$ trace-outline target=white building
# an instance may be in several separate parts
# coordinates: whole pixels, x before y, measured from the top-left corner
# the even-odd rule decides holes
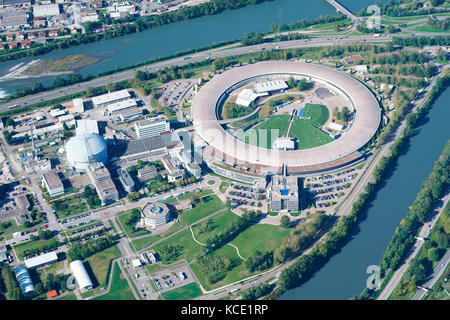
[[[34,17],[42,17],[55,16],[60,14],[60,8],[58,4],[48,4],[44,5],[35,5],[33,8],[33,13]]]
[[[72,100],[72,105],[68,107],[69,112],[74,113],[82,113],[85,111],[84,107],[84,103],[82,98],[77,98]]]
[[[64,187],[62,182],[58,175],[55,171],[49,171],[44,173],[41,177],[42,182],[48,191],[50,195],[50,196],[54,196],[59,195],[64,193]]]
[[[76,120],[76,135],[79,135],[84,133],[87,134],[99,134],[98,124],[96,120],[88,119],[84,119],[80,120]]]
[[[137,102],[133,99],[129,99],[125,100],[109,104],[106,108],[106,109],[110,115],[114,115],[119,114],[123,112],[137,107]]]
[[[92,289],[93,285],[91,280],[81,260],[77,260],[70,263],[70,267],[78,285],[81,289],[88,290]]]
[[[141,211],[141,225],[148,226],[154,229],[159,226],[166,224],[170,219],[170,211],[167,205],[163,203],[148,203]]]
[[[236,101],[236,104],[246,107],[250,107],[248,106],[259,97],[262,96],[267,96],[268,94],[267,92],[257,93],[254,90],[250,89],[243,89],[239,94]]]
[[[170,125],[168,121],[164,118],[160,117],[155,117],[140,121],[135,123],[135,129],[138,139],[142,139],[150,137],[159,135],[160,133],[170,131]]]
[[[57,260],[58,262],[58,257],[56,251],[52,251],[52,252],[47,253],[28,259],[24,260],[25,264],[28,269],[35,268],[56,262]]]
[[[334,122],[330,122],[328,125],[329,128],[333,130],[339,131],[343,131],[344,127],[342,124],[339,124]]]
[[[95,107],[99,108],[100,107],[105,107],[111,104],[130,99],[131,97],[130,92],[129,94],[128,90],[124,89],[119,91],[112,92],[98,96],[92,98],[92,101]]]
[[[277,91],[282,91],[288,88],[288,85],[282,80],[273,80],[275,81],[271,81],[263,82],[255,84],[254,89],[256,93],[272,92]]]

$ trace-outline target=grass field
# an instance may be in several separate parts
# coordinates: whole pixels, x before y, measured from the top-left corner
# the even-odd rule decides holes
[[[326,144],[334,140],[331,137],[317,128],[325,123],[329,117],[329,111],[325,106],[316,104],[306,104],[303,113],[303,117],[309,117],[312,119],[302,119],[298,116],[294,117],[289,134],[289,136],[297,138],[298,145],[297,149],[306,149],[315,147]],[[237,133],[237,137],[247,143],[261,147],[271,149],[272,141],[280,136],[285,136],[289,125],[290,115],[274,115],[266,118],[267,120],[244,132]],[[260,129],[266,129],[266,131],[257,131]],[[278,130],[278,134],[271,131]]]
[[[77,300],[77,299],[75,295],[76,294],[68,294],[70,295],[66,295],[60,298],[55,299],[57,300]]]
[[[194,204],[192,209],[184,211],[180,214],[179,219],[183,224],[188,225],[193,223],[215,212],[224,208],[224,205],[220,199],[215,195],[209,195],[202,198],[202,203],[198,204]]]
[[[114,268],[110,290],[107,294],[95,298],[92,300],[136,300],[129,286],[127,281],[121,271],[117,263],[115,263]]]
[[[189,262],[201,253],[201,246],[195,242],[192,238],[191,231],[188,229],[180,232],[159,243],[153,247],[156,253],[159,253],[161,248],[166,245],[173,245],[171,246],[180,245],[183,247],[181,254],[175,259],[170,260],[166,260],[162,259],[162,264],[170,264],[185,258]]]
[[[120,252],[117,246],[112,246],[89,257],[84,261],[85,267],[88,265],[87,271],[90,276],[95,288],[97,286],[106,288],[108,283],[108,278],[112,261],[114,259],[120,257]],[[94,277],[93,279],[92,274]]]
[[[17,225],[16,221],[15,220],[12,220],[1,223],[0,224],[0,235],[12,234],[12,233],[26,229],[22,226]]]
[[[221,233],[226,229],[230,227],[234,221],[241,219],[237,215],[228,210],[218,214],[211,218],[213,222],[211,231],[207,232],[200,233],[200,231],[207,223],[208,219],[192,227],[195,237],[200,243],[205,243],[207,239],[211,238],[215,235]]]
[[[21,258],[23,258],[25,252],[29,250],[39,249],[54,242],[56,238],[51,238],[53,239],[45,240],[38,240],[32,241],[32,240],[22,243],[15,245],[14,244],[14,249],[17,255]]]
[[[57,214],[60,219],[79,214],[89,211],[85,202],[80,202],[80,200],[79,196],[72,196],[74,197],[69,197],[59,200],[55,200],[51,206],[54,208]],[[58,206],[54,205],[57,201],[60,205]]]
[[[193,282],[184,286],[169,291],[162,294],[163,297],[168,300],[184,300],[193,299],[203,294],[197,284]]]
[[[161,238],[160,235],[153,235],[151,236],[150,236],[138,239],[132,241],[133,246],[134,246],[136,251],[140,251],[143,247],[144,245],[155,242]]]
[[[119,225],[127,236],[130,237],[134,237],[152,233],[148,230],[144,229],[134,229],[133,226],[126,224],[126,222],[132,214],[132,210],[129,210],[120,214],[118,217],[119,221],[120,221]]]
[[[265,224],[256,224],[251,226],[236,237],[231,243],[238,247],[241,255],[245,258],[253,256],[256,250],[265,251],[270,251],[274,250],[280,246],[284,238],[286,238],[289,236],[290,230],[277,226]]]

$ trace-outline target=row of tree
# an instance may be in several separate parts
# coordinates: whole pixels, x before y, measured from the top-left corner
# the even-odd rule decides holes
[[[251,212],[245,213],[237,220],[232,223],[232,225],[220,233],[215,234],[214,236],[206,240],[205,246],[203,247],[205,254],[216,250],[230,241],[243,231],[248,228],[251,224],[255,223],[255,221],[260,214],[252,211]]]
[[[417,123],[410,122],[413,127],[405,128],[400,138],[396,140],[391,147],[389,152],[376,167],[373,182],[369,182],[353,205],[350,213],[346,216],[341,217],[338,223],[327,235],[326,239],[315,246],[310,253],[303,255],[290,266],[282,271],[277,284],[278,286],[272,297],[278,296],[282,293],[299,285],[305,281],[338,250],[339,250],[348,239],[352,230],[356,225],[361,214],[366,208],[369,202],[378,188],[388,170],[397,159],[401,150],[409,139],[412,130]],[[431,104],[444,87],[441,82],[446,80],[440,79],[440,85],[435,89],[435,94],[428,99],[424,110],[417,115],[417,119],[423,117],[428,111]],[[370,295],[369,291],[366,296]]]
[[[81,244],[77,243],[73,244],[72,248],[66,253],[70,261],[83,260],[92,255],[96,253],[106,249],[114,245],[116,241],[114,237],[109,235],[104,238],[100,238],[96,240],[90,241],[86,243]]]

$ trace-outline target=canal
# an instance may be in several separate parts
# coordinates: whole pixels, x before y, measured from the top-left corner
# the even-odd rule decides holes
[[[270,30],[271,23],[288,24],[304,18],[314,18],[325,15],[335,15],[337,10],[325,0],[275,0],[245,7],[237,10],[229,10],[216,15],[202,17],[182,22],[170,24],[149,30],[116,38],[57,51],[35,57],[29,57],[7,62],[0,64],[0,76],[7,74],[10,69],[21,63],[26,63],[38,59],[59,59],[69,55],[80,54],[98,58],[99,62],[85,67],[78,71],[83,76],[116,69],[118,66],[131,65],[141,61],[146,61],[156,57],[161,57],[189,49],[202,47],[228,40],[241,39],[246,32],[264,32]],[[28,85],[32,86],[36,81],[47,85],[52,83],[54,76],[46,77],[19,79],[11,79],[0,82],[0,95],[10,94],[17,88]],[[355,12],[371,4],[373,0],[343,0],[342,3]]]
[[[408,212],[408,208],[414,200],[423,182],[430,173],[435,162],[441,153],[450,136],[448,128],[448,120],[450,116],[450,109],[447,104],[450,99],[450,89],[448,88],[435,102],[428,115],[421,123],[415,135],[411,138],[410,143],[404,150],[395,167],[374,199],[359,225],[359,229],[354,233],[352,239],[334,256],[310,279],[301,286],[285,293],[280,299],[347,299],[355,295],[359,295],[365,287],[367,277],[366,270],[369,265],[378,265],[397,227]]]

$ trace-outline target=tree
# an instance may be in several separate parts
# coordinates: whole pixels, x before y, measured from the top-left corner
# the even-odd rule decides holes
[[[30,228],[32,224],[28,221],[25,221],[23,225],[24,225],[25,228]]]
[[[340,115],[341,120],[346,121],[348,121],[348,116],[350,112],[351,111],[347,108],[349,107],[344,106],[342,109],[342,111]]]
[[[289,228],[291,223],[290,218],[287,216],[285,215],[281,217],[280,221],[280,225],[285,228]]]

